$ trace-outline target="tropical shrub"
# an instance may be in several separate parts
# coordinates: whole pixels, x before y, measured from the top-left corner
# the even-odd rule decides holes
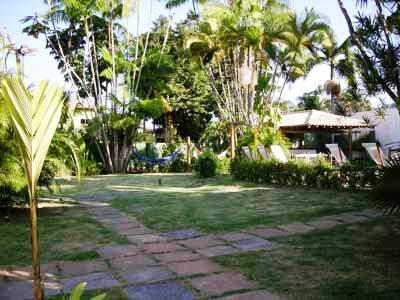
[[[231,168],[231,173],[236,179],[260,183],[296,186],[304,186],[331,189],[344,190],[361,190],[368,189],[375,185],[376,181],[376,168],[364,165],[353,165],[347,164],[338,169],[334,168],[328,163],[322,160],[311,163],[307,163],[302,161],[290,161],[287,163],[282,163],[274,160],[251,161],[247,159],[239,158],[232,161]]]
[[[195,165],[195,170],[200,177],[203,178],[213,177],[217,174],[218,160],[218,159],[214,153],[210,151],[206,151],[199,156]]]
[[[372,193],[373,199],[377,207],[385,210],[389,213],[399,213],[400,211],[400,158],[395,158],[388,161],[388,165],[382,168],[378,172],[378,181]]]

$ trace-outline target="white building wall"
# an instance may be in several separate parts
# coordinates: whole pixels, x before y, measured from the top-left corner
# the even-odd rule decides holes
[[[385,111],[385,116],[383,119],[378,116],[375,111],[359,112],[353,115],[352,117],[360,119],[367,118],[371,121],[372,124],[376,124],[375,129],[375,136],[377,141],[381,144],[382,148],[386,154],[390,146],[394,144],[400,146],[400,116],[399,111],[395,108],[390,108]],[[368,132],[368,129],[363,129],[362,132]]]

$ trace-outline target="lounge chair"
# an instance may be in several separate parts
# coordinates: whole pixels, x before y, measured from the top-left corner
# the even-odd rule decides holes
[[[337,165],[341,166],[342,165],[348,161],[346,157],[343,152],[337,144],[327,144],[325,145],[328,150],[330,154],[331,158],[333,157]]]
[[[366,150],[370,158],[374,161],[376,165],[381,166],[379,167],[385,166],[385,162],[386,160],[383,152],[379,145],[375,143],[363,143],[362,145]]]
[[[267,160],[270,158],[269,155],[266,150],[264,146],[265,145],[258,145],[257,148],[258,151],[262,158],[262,159]]]
[[[249,160],[254,160],[253,154],[252,153],[248,146],[244,146],[243,145],[242,150],[246,156]]]
[[[279,162],[286,163],[288,162],[288,159],[283,149],[280,145],[271,145],[271,153],[272,157],[279,161]]]

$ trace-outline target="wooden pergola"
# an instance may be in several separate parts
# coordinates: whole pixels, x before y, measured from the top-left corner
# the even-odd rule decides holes
[[[347,117],[317,110],[308,110],[306,111],[291,113],[283,115],[279,126],[282,133],[287,134],[321,133],[347,133],[349,141],[349,153],[352,154],[352,133],[353,129],[371,127],[363,120]]]

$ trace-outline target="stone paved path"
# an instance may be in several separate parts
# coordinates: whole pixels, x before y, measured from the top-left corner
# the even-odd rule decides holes
[[[134,218],[126,216],[119,211],[104,204],[92,205],[87,210],[98,222],[128,239],[131,244],[125,245],[108,245],[96,250],[101,258],[96,260],[79,262],[57,262],[41,265],[46,295],[53,295],[70,291],[78,282],[87,282],[87,289],[104,289],[121,286],[129,299],[164,300],[183,300],[215,298],[229,300],[276,300],[285,298],[267,291],[259,289],[256,283],[248,280],[240,274],[222,267],[210,260],[211,257],[261,250],[273,249],[278,246],[267,238],[310,232],[311,230],[331,228],[338,225],[365,221],[377,216],[378,212],[371,210],[328,216],[302,223],[296,223],[271,227],[259,227],[231,233],[205,235],[193,229],[171,231],[164,234],[159,234],[146,227]],[[24,300],[31,299],[32,279],[30,268],[0,268],[0,299]]]

